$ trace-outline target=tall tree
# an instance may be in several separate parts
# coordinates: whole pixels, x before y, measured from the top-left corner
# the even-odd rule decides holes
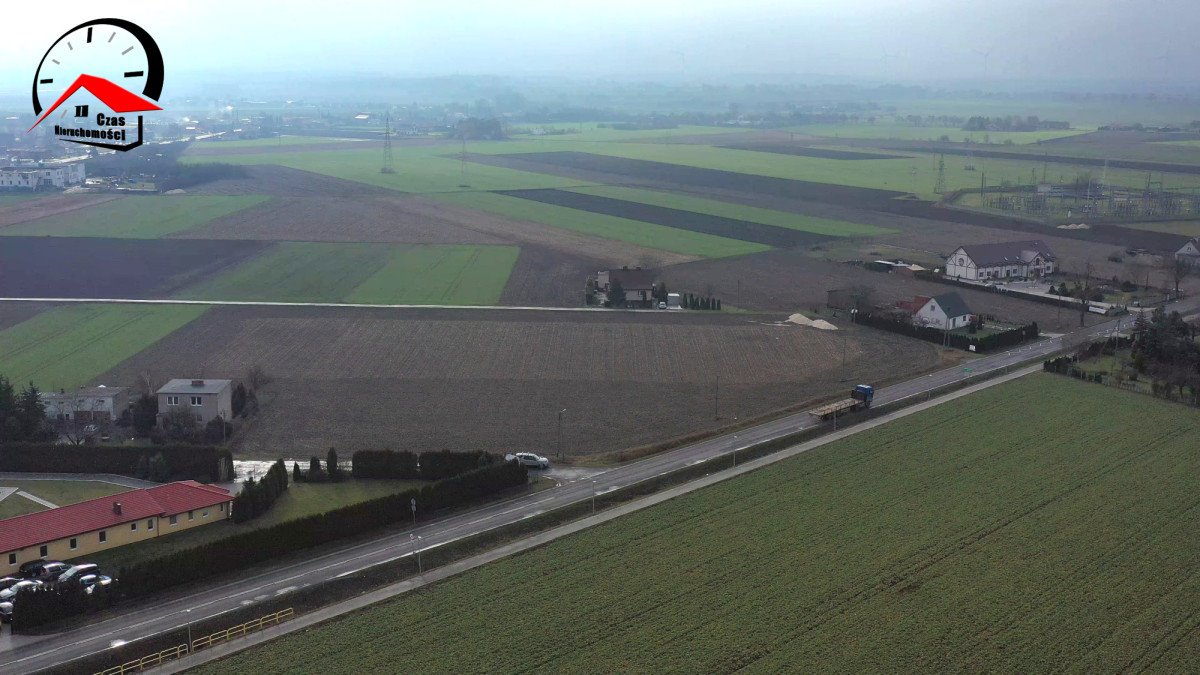
[[[613,279],[610,282],[606,296],[609,300],[610,306],[616,308],[625,306],[625,291],[619,281]]]

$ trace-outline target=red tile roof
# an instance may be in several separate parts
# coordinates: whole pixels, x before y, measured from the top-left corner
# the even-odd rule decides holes
[[[0,552],[9,552],[151,517],[163,517],[212,506],[233,500],[228,490],[191,481],[182,481],[143,489],[132,490],[53,509],[0,520]],[[114,507],[117,502],[121,504],[120,515]]]

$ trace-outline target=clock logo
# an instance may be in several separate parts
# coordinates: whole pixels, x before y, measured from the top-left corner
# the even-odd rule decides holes
[[[144,29],[127,20],[106,18],[85,22],[66,32],[50,46],[38,66],[32,85],[32,106],[37,119],[30,132],[57,111],[59,122],[54,125],[53,134],[64,141],[127,152],[143,143],[143,117],[140,113],[161,110],[156,102],[161,94],[163,83],[163,59],[157,44]],[[43,100],[54,100],[48,107],[43,106]]]

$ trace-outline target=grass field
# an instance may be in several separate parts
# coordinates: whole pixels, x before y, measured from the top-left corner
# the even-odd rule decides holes
[[[421,481],[377,480],[351,480],[339,483],[322,484],[290,483],[287,491],[275,502],[266,514],[245,523],[235,524],[231,521],[224,521],[187,531],[109,550],[99,554],[88,556],[88,561],[97,563],[115,571],[123,565],[135,560],[166,554],[174,551],[204,544],[249,531],[272,526],[283,522],[321,513],[352,504],[399,492],[421,485]]]
[[[47,217],[1,229],[0,234],[14,236],[97,237],[145,239],[161,237],[194,227],[266,201],[268,197],[253,195],[231,196],[171,196],[126,197],[59,215]]]
[[[195,143],[195,147],[210,150],[215,150],[221,148],[255,148],[260,147],[265,148],[285,146],[325,144],[330,143],[353,142],[360,139],[347,138],[312,136],[280,135],[276,137],[239,140],[223,140],[203,141]]]
[[[671,252],[713,258],[759,252],[770,249],[764,245],[612,216],[486,192],[466,192],[451,194],[434,195],[438,199],[454,204],[514,218],[538,222],[569,230]]]
[[[25,480],[14,480],[0,479],[0,488],[15,488],[60,506],[72,504],[129,490],[129,487],[98,481]],[[14,493],[0,502],[0,518],[8,518],[18,515],[45,510],[47,507]]]
[[[686,195],[618,186],[574,187],[570,191],[700,213],[760,223],[820,234],[840,237],[859,236],[873,236],[896,233],[896,230],[843,221],[826,219],[719,201]]]
[[[1200,643],[1200,587],[1197,486],[1200,461],[1192,440],[1200,430],[1200,413],[1177,405],[1057,376],[1037,374],[963,398],[832,444],[758,472],[679,498],[196,670],[200,673],[286,673],[298,667],[328,673],[363,673],[432,668],[453,672],[641,672],[818,671],[867,672],[993,671],[998,672],[1193,670]]]
[[[838,138],[896,140],[937,140],[946,135],[950,141],[960,142],[967,141],[982,143],[1001,144],[1010,141],[1014,144],[1030,144],[1040,141],[1082,134],[1093,129],[1074,129],[1062,131],[1004,132],[989,132],[965,131],[956,127],[918,127],[904,124],[880,123],[878,124],[837,124],[807,125],[789,128],[788,130],[809,135]]]
[[[0,371],[19,388],[31,381],[43,390],[79,387],[201,315],[208,309],[204,306],[88,304],[59,307],[42,313],[0,332]]]
[[[332,243],[285,242],[276,245],[264,253],[216,277],[187,288],[177,296],[187,299],[312,302],[350,302],[404,304],[493,304],[499,299],[519,252],[515,246],[427,246]]]
[[[0,194],[0,206],[17,203],[23,201],[48,196],[48,193],[40,192],[4,192]]]

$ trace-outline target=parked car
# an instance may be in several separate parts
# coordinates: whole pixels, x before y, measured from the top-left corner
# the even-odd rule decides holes
[[[20,590],[26,588],[38,587],[43,585],[41,582],[33,580],[21,580],[16,584],[0,592],[0,602],[11,602]]]
[[[4,577],[0,579],[0,591],[5,590],[9,588],[22,580],[21,578],[17,577]]]
[[[548,469],[550,465],[548,458],[533,453],[523,452],[519,452],[514,454],[509,454],[505,456],[505,461],[517,461],[521,466],[538,469]]]
[[[10,600],[6,602],[0,602],[0,623],[12,623],[13,604]]]
[[[35,560],[22,564],[19,570],[19,575],[25,579],[34,579],[40,581],[55,578],[71,566],[59,561]]]
[[[71,566],[62,572],[54,579],[53,583],[65,585],[79,581],[84,575],[95,575],[99,574],[99,567],[95,564],[79,564]]]
[[[93,593],[96,588],[109,586],[113,581],[111,577],[100,574],[87,574],[80,577],[78,582],[80,587],[88,594]]]
[[[667,303],[665,302],[660,301],[657,306],[658,306],[658,309],[663,310],[667,309]]]

